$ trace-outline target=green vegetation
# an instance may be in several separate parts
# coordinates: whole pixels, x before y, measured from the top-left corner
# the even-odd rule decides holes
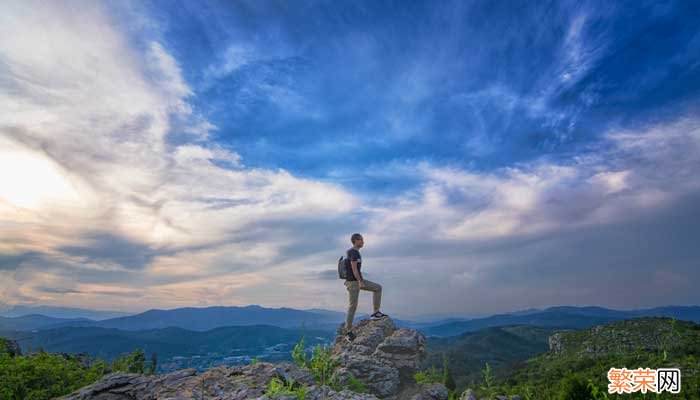
[[[317,345],[311,358],[308,363],[308,367],[315,382],[316,382],[323,386],[329,385],[333,386],[335,382],[331,382],[331,375],[338,363],[329,359],[332,353],[330,347]]]
[[[151,361],[147,371],[145,372],[149,375],[156,375],[157,373],[157,354],[152,352],[151,357]]]
[[[442,371],[438,371],[433,365],[428,369],[417,372],[413,377],[418,385],[439,383],[444,385],[448,390],[449,400],[451,400],[458,397],[455,386],[455,382],[449,367],[446,355],[443,360],[443,367]]]
[[[428,337],[428,345],[429,353],[422,366],[423,370],[433,366],[445,369],[443,363],[447,360],[450,373],[454,378],[456,390],[480,385],[483,379],[482,368],[488,363],[494,378],[504,378],[523,366],[526,360],[538,354],[546,351],[548,347],[547,339],[557,329],[532,326],[502,326],[486,328],[478,331],[464,333],[458,336],[443,338]]]
[[[305,337],[302,337],[299,343],[295,345],[291,353],[294,364],[301,368],[305,368],[307,364],[307,359],[305,349]]]
[[[277,396],[293,396],[300,400],[305,400],[308,393],[308,387],[305,385],[296,385],[293,379],[285,385],[283,381],[277,377],[273,377],[270,382],[266,391],[266,395],[273,398]]]
[[[332,378],[333,371],[337,365],[337,362],[329,360],[332,352],[330,347],[318,345],[314,348],[311,358],[307,360],[307,351],[305,347],[305,339],[303,336],[300,341],[294,348],[292,352],[292,356],[295,366],[309,370],[312,377],[317,384],[323,386],[330,386],[335,390],[341,387]]]
[[[0,399],[7,400],[32,399],[32,400],[49,399],[67,394],[79,388],[92,383],[101,378],[106,370],[104,362],[98,362],[88,367],[82,366],[78,357],[50,354],[43,351],[27,357],[17,356],[12,357],[7,353],[0,354]]]
[[[346,382],[338,382],[333,373],[333,372],[338,365],[337,361],[331,360],[332,350],[329,346],[316,345],[313,350],[310,358],[307,357],[308,349],[305,348],[305,339],[303,336],[298,344],[296,344],[292,352],[292,357],[294,364],[309,371],[315,383],[321,386],[327,386],[336,391],[340,391],[344,389],[348,389],[358,393],[367,393],[366,386],[354,376],[349,375]]]
[[[129,354],[122,355],[113,361],[112,366],[112,371],[120,371],[130,373],[137,373],[142,374],[146,373],[145,357],[145,353],[140,349],[136,349],[135,351]]]
[[[76,355],[58,354],[52,354],[41,351],[31,355],[23,356],[8,351],[7,339],[0,337],[0,400],[38,400],[49,399],[68,394],[84,386],[94,383],[107,373],[118,371],[142,373],[151,373],[155,371],[156,359],[154,355],[150,365],[146,366],[144,352],[139,349],[131,353],[121,356],[110,365],[102,360],[91,360],[83,354]]]
[[[490,399],[494,397],[496,393],[496,389],[495,380],[492,373],[490,365],[486,362],[484,369],[482,370],[483,378],[483,384],[481,387],[483,393]]]
[[[347,385],[347,389],[348,389],[356,393],[368,393],[367,388],[365,384],[355,377],[351,375],[349,375]]]
[[[443,355],[443,372],[442,381],[448,390],[452,392],[456,390],[456,384],[451,370],[449,366],[448,359],[447,355]]]
[[[439,372],[435,367],[431,367],[430,369],[417,372],[414,376],[416,383],[420,385],[427,384],[439,383],[443,383],[443,373]]]
[[[539,354],[526,362],[525,366],[505,377],[494,379],[489,364],[482,371],[483,378],[481,385],[474,389],[477,395],[492,398],[494,394],[519,395],[525,400],[538,399],[548,400],[609,399],[677,399],[700,400],[700,324],[666,318],[636,318],[630,320],[620,321],[584,330],[562,332],[557,335],[560,344],[556,351]],[[623,395],[609,394],[607,372],[611,367],[622,368],[680,368],[681,374],[681,394],[635,392]]]

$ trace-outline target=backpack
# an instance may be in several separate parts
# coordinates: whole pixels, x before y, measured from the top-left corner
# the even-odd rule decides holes
[[[341,256],[338,261],[338,274],[340,279],[347,279],[347,269],[346,267],[347,259],[343,257],[345,256]]]

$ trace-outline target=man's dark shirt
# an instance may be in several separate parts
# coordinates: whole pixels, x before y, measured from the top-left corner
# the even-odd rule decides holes
[[[352,271],[351,261],[357,261],[357,267],[358,273],[361,279],[363,279],[360,269],[361,267],[361,256],[359,251],[353,247],[347,250],[346,255],[346,259],[347,259],[346,263],[347,277],[346,281],[357,281]]]

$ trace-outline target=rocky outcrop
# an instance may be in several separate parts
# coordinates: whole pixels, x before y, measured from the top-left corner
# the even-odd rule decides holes
[[[116,400],[137,399],[141,400],[212,399],[225,400],[262,399],[292,399],[297,397],[283,396],[273,396],[266,393],[270,381],[276,377],[286,384],[293,381],[297,385],[304,384],[309,385],[305,400],[377,400],[376,396],[353,393],[347,390],[336,392],[328,388],[314,385],[309,372],[288,363],[275,364],[261,362],[246,366],[218,367],[199,374],[193,369],[183,370],[160,376],[146,376],[137,374],[117,373],[109,375],[97,382],[61,398],[65,400]]]
[[[334,374],[335,378],[342,382],[347,381],[351,376],[362,382],[370,392],[380,398],[399,399],[409,399],[425,390],[417,386],[413,377],[426,355],[426,337],[421,333],[412,329],[397,329],[391,318],[385,318],[378,320],[364,320],[355,325],[352,329],[357,338],[351,342],[347,341],[344,336],[345,332],[343,324],[338,329],[338,334],[334,343],[334,354],[331,359],[337,361],[339,365]],[[443,397],[425,397],[430,395],[425,393],[420,399],[429,398],[441,399]],[[448,390],[444,389],[445,397]]]
[[[566,355],[571,355],[583,357],[595,357],[603,355],[624,354],[636,351],[659,351],[663,348],[669,349],[680,345],[681,339],[680,331],[692,332],[695,324],[688,321],[675,321],[669,318],[655,317],[643,317],[603,324],[586,329],[563,331],[555,333],[549,337],[548,341],[550,353],[557,356]]]
[[[194,368],[158,376],[146,376],[137,374],[117,373],[109,375],[97,382],[62,398],[66,400],[185,399],[210,399],[231,400],[254,399],[292,399],[297,397],[268,394],[271,380],[277,378],[284,383],[307,388],[305,400],[376,400],[380,399],[397,400],[447,400],[447,389],[441,384],[417,386],[413,377],[426,355],[426,337],[419,332],[411,329],[397,329],[391,319],[385,318],[377,321],[362,320],[352,329],[357,338],[352,342],[346,341],[342,324],[338,331],[330,359],[337,363],[332,377],[340,384],[349,384],[353,379],[362,383],[370,393],[366,394],[356,393],[348,390],[336,391],[316,385],[308,371],[287,362],[276,364],[261,362],[245,366],[218,367],[199,374]]]
[[[561,333],[554,333],[554,334],[548,337],[548,341],[549,351],[555,354],[559,355],[563,353],[563,346],[562,337]]]

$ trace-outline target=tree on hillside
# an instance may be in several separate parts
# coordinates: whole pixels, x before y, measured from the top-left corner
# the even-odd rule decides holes
[[[155,352],[151,354],[151,361],[148,370],[148,374],[151,375],[156,375],[157,371],[157,355]]]
[[[113,361],[110,368],[114,371],[120,371],[124,372],[145,374],[147,372],[145,363],[146,359],[145,353],[142,349],[138,348],[131,353],[122,355]]]
[[[449,368],[447,355],[443,353],[443,383],[450,391],[454,391],[456,388],[456,384],[450,368]]]
[[[79,356],[38,352],[28,356],[24,356],[6,351],[0,351],[0,399],[21,399],[46,400],[67,394],[79,388],[90,384],[101,378],[105,372],[104,363],[99,360],[86,365],[85,360]]]

